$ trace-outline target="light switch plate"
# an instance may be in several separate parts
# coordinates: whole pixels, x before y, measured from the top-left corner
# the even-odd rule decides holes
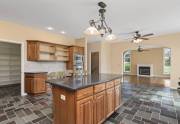
[[[61,100],[65,101],[66,100],[66,96],[62,94],[61,93],[60,98]]]

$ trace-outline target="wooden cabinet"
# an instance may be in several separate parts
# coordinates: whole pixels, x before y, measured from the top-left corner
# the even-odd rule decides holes
[[[89,96],[92,96],[93,94],[93,87],[89,87],[87,88],[86,88],[79,90],[76,92],[76,96],[77,100],[79,100],[83,98],[85,98]]]
[[[115,99],[114,92],[114,86],[113,88],[107,89],[106,90],[106,115],[107,117],[111,115],[114,111],[115,110],[114,107],[114,97]]]
[[[117,85],[116,87],[115,85],[115,110],[119,108],[122,100],[121,95],[121,85]]]
[[[39,43],[30,41],[27,41],[27,60],[32,61],[37,61],[39,57]]]
[[[76,54],[84,55],[84,47],[74,46],[70,47],[71,50],[72,48],[73,53]]]
[[[71,48],[70,46],[68,50],[69,52],[69,56],[68,60],[69,60],[67,63],[66,69],[67,68],[69,70],[73,70],[74,68],[74,55],[77,54],[84,55],[84,47],[75,46],[71,46]]]
[[[25,73],[25,92],[26,92],[30,94],[37,94],[46,92],[46,85],[45,81],[47,77],[47,74],[45,73]]]
[[[54,124],[62,124],[60,123],[67,124],[102,124],[114,111],[114,110],[118,108],[121,102],[121,96],[120,98],[121,93],[120,84],[115,86],[115,81],[110,81],[112,82],[103,83],[85,88],[76,90],[67,90],[66,88],[55,86],[54,84],[52,89],[53,95],[53,105],[54,111],[53,109],[54,117]]]
[[[76,119],[77,117],[76,121],[76,124],[93,124],[93,108],[92,110],[93,106],[93,96],[89,96],[91,97],[88,97],[84,99],[77,101],[76,112]]]
[[[69,55],[68,46],[57,44],[49,43],[41,41],[28,40],[27,43],[27,57],[28,61],[68,61]]]
[[[106,117],[105,112],[105,107],[106,109],[105,102],[106,102],[105,99],[106,98],[105,91],[103,91],[94,95],[94,124],[100,124],[104,121]]]

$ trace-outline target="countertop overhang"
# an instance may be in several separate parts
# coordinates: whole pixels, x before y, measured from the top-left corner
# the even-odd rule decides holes
[[[95,74],[97,75],[92,75],[80,76],[76,76],[68,77],[61,79],[55,79],[47,80],[46,83],[48,83],[52,85],[52,86],[56,86],[69,90],[74,91],[88,87],[103,83],[111,81],[116,79],[120,79],[122,77],[121,75],[113,74]]]

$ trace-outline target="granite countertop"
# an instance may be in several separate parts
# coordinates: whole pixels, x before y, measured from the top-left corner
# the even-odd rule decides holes
[[[47,72],[23,72],[26,74],[38,74],[45,73],[49,73]]]
[[[103,83],[114,80],[115,79],[121,78],[122,77],[121,75],[109,74],[99,74],[95,75],[91,75],[83,76],[79,76],[67,77],[63,79],[57,79],[47,80],[46,83],[50,83],[51,85],[58,86],[62,88],[63,88],[74,91],[76,90],[85,88],[91,86],[98,84]]]

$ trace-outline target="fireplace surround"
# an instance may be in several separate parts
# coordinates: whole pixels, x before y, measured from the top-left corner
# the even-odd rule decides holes
[[[153,75],[153,65],[151,64],[138,64],[137,67],[137,76],[145,76],[152,77]]]

